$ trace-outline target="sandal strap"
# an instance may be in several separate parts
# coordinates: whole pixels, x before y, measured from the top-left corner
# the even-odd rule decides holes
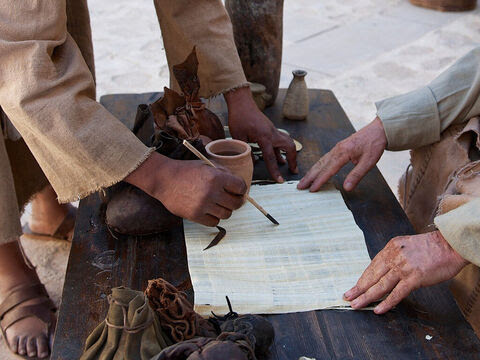
[[[8,312],[0,321],[0,325],[4,333],[7,329],[14,324],[19,321],[29,317],[35,317],[39,319],[46,324],[47,328],[51,325],[51,312],[54,312],[56,310],[55,306],[49,298],[45,298],[37,304],[31,305],[22,306],[18,306]]]
[[[49,299],[49,296],[45,288],[42,284],[38,283],[36,284],[26,285],[22,285],[15,288],[10,291],[3,301],[0,306],[0,321],[4,318],[6,314],[19,305],[29,300],[39,298],[44,298]]]

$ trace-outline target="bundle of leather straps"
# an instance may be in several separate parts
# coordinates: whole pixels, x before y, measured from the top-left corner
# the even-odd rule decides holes
[[[145,294],[125,288],[114,288],[109,298],[110,307],[106,319],[100,323],[87,340],[81,360],[108,359],[139,360],[252,360],[265,358],[273,341],[274,333],[272,325],[263,317],[256,315],[238,315],[230,308],[230,312],[224,316],[214,316],[207,320],[195,313],[185,294],[163,279],[149,281]]]

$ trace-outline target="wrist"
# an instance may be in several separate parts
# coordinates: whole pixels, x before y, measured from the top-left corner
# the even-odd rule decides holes
[[[460,269],[469,264],[470,262],[462,257],[448,242],[441,233],[439,230],[433,232],[434,237],[446,247],[449,255],[449,263]]]
[[[386,149],[388,143],[383,123],[379,117],[378,116],[373,120],[372,125],[374,125],[377,130],[376,130],[378,135],[377,138],[384,150],[385,149]]]
[[[160,200],[162,199],[162,194],[165,190],[165,183],[168,178],[168,170],[172,165],[173,160],[154,151],[140,166],[126,177],[124,181],[129,183],[137,187],[146,193]]]
[[[237,109],[246,108],[250,108],[252,107],[256,109],[256,105],[254,100],[249,86],[244,86],[228,92],[224,94],[225,101],[226,101],[229,112]]]

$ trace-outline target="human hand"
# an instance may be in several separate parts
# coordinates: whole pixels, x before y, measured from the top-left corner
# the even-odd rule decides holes
[[[281,154],[281,150],[285,151],[290,171],[295,174],[298,173],[295,144],[289,136],[277,130],[271,121],[260,111],[255,103],[248,87],[243,87],[225,94],[225,98],[228,106],[228,119],[230,132],[233,138],[252,143],[258,143],[268,170],[273,179],[282,184],[284,180],[279,171],[278,164],[285,164],[286,161]]]
[[[373,302],[378,300],[389,294],[373,311],[377,314],[383,314],[394,307],[412,291],[419,288],[433,285],[450,279],[457,275],[464,266],[468,264],[468,260],[463,259],[448,243],[438,230],[430,233],[408,236],[403,236],[392,239],[377,255],[361,276],[356,285],[344,294],[345,300],[350,301],[353,308],[358,309],[362,308]]]
[[[371,123],[349,137],[337,143],[335,147],[314,164],[308,172],[297,185],[298,189],[302,190],[310,188],[311,193],[317,191],[348,162],[352,162],[355,166],[353,170],[348,174],[344,182],[343,186],[346,191],[352,191],[363,177],[373,168],[380,158],[386,147],[387,141],[382,122],[377,116]]]
[[[216,226],[220,220],[229,218],[234,211],[243,205],[243,195],[247,192],[247,187],[243,179],[234,175],[227,171],[209,166],[198,160],[190,161],[172,160],[155,152],[124,180],[136,186],[161,202],[172,213],[183,218],[208,226]]]

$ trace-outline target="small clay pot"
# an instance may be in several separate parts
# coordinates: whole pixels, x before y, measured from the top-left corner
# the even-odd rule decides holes
[[[294,77],[291,82],[287,91],[284,101],[282,112],[284,117],[288,119],[295,120],[303,120],[307,118],[309,111],[309,96],[307,86],[305,81],[305,77],[307,74],[307,72],[303,70],[294,70],[292,73]]]
[[[249,191],[253,175],[253,161],[251,155],[251,149],[249,145],[242,141],[234,139],[220,139],[211,142],[205,147],[208,157],[216,163],[226,168],[236,175],[242,178],[245,182]]]
[[[251,83],[249,84],[252,94],[253,98],[256,104],[260,111],[264,111],[268,102],[270,101],[272,96],[266,92],[266,88],[264,85],[257,83]]]

